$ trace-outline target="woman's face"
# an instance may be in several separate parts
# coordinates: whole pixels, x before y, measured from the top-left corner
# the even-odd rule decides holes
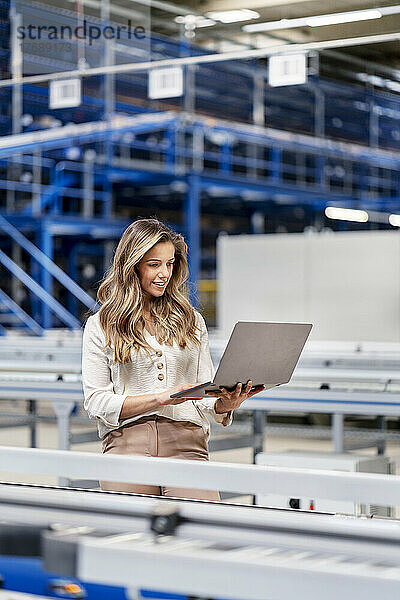
[[[170,242],[160,242],[156,244],[146,253],[138,264],[138,272],[141,286],[144,294],[156,297],[162,296],[172,275],[175,253],[174,245]]]

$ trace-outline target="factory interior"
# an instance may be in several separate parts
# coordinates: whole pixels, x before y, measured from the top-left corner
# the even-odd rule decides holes
[[[393,600],[400,596],[400,5],[393,0],[0,0],[0,600]],[[128,227],[139,220],[163,222],[187,246],[188,280],[184,283],[190,305],[206,325],[202,343],[212,362],[210,380],[196,383],[228,388],[251,380],[261,388],[232,409],[222,399],[190,399],[164,409],[177,412],[136,411],[157,426],[166,416],[197,408],[197,420],[168,418],[208,432],[209,460],[109,450],[105,440],[138,432],[143,423],[112,421],[89,410],[85,378],[93,380],[83,333],[105,312],[106,302],[96,295],[117,254]],[[109,397],[126,400],[147,391],[134,356],[127,365],[107,359]],[[159,394],[179,383],[164,364],[175,350],[149,334],[160,348],[154,365],[154,380]],[[219,490],[220,501],[162,493],[164,489]],[[138,380],[136,392],[114,378],[131,370]],[[168,279],[152,294],[176,302]],[[156,486],[160,494],[124,491],[128,485]],[[209,426],[198,421],[207,400]],[[107,490],[103,482],[120,482],[121,489]],[[180,383],[192,387],[189,368]],[[145,298],[142,271],[134,270]]]

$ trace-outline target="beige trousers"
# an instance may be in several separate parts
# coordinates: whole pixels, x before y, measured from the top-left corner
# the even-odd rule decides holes
[[[102,453],[114,454],[161,457],[191,460],[209,460],[208,447],[203,428],[193,423],[186,421],[176,421],[155,415],[149,417],[145,417],[133,423],[107,434],[102,442]],[[166,486],[159,486],[101,481],[100,485],[102,490],[172,497],[220,501],[219,491],[198,490]]]

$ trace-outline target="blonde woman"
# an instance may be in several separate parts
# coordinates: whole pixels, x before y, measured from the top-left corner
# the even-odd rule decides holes
[[[203,318],[190,304],[185,283],[188,277],[187,248],[184,239],[156,219],[138,219],[126,229],[117,247],[112,266],[99,288],[98,297],[101,307],[98,313],[89,317],[84,330],[83,343],[82,370],[85,408],[91,418],[97,418],[103,453],[162,457],[198,460],[208,460],[209,416],[225,427],[232,422],[232,413],[244,400],[260,390],[249,393],[252,381],[242,388],[240,383],[233,392],[222,390],[218,398],[191,399],[187,398],[171,399],[171,394],[212,379],[213,369],[209,350],[207,329]],[[137,484],[101,482],[102,489],[135,493],[219,501],[219,492]]]

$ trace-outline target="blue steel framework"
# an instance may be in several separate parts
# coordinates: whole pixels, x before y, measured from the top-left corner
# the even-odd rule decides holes
[[[250,216],[276,206],[303,205],[318,214],[329,204],[389,212],[399,212],[399,136],[400,100],[397,95],[323,79],[314,74],[305,86],[270,89],[266,83],[266,68],[261,62],[239,62],[198,66],[186,72],[186,88],[184,97],[154,102],[147,99],[147,75],[140,73],[115,76],[115,111],[127,115],[148,114],[147,126],[133,124],[116,133],[106,129],[87,135],[73,135],[67,139],[45,140],[19,145],[11,139],[6,146],[0,146],[0,211],[7,220],[0,222],[1,244],[8,253],[22,248],[25,267],[32,276],[20,274],[19,265],[2,251],[0,263],[26,285],[31,292],[17,317],[23,326],[33,328],[29,316],[44,330],[58,323],[74,328],[91,302],[91,298],[52,268],[45,258],[60,261],[68,255],[62,266],[74,279],[78,279],[79,248],[99,262],[101,272],[110,256],[92,242],[112,240],[119,237],[127,223],[116,189],[121,185],[130,186],[136,197],[153,187],[154,214],[157,210],[157,189],[180,189],[182,218],[171,223],[186,235],[190,248],[190,265],[193,298],[201,270],[201,227],[202,205],[206,197],[229,214],[233,202],[240,198]],[[82,105],[76,109],[49,110],[47,87],[27,85],[22,88],[23,113],[31,115],[33,121],[21,127],[21,131],[28,132],[49,127],[42,118],[53,119],[53,124],[97,122],[106,117],[104,98],[104,77],[83,80]],[[154,36],[151,42],[151,57],[158,58],[203,53],[202,49]],[[10,2],[0,0],[0,33],[3,76],[7,76],[8,30],[5,18]],[[1,88],[0,130],[4,135],[12,131],[11,116],[3,111],[11,101],[10,90]],[[31,10],[37,20],[49,11],[67,24],[74,16],[73,12],[51,6],[43,8],[33,2]],[[6,296],[0,306],[11,312],[13,299]],[[47,57],[25,56],[27,66]],[[176,112],[163,117],[162,112],[167,108]],[[255,118],[259,126],[246,125]],[[120,59],[124,59],[124,50],[118,49]],[[221,121],[221,115],[235,122]],[[360,141],[364,146],[347,142]],[[61,249],[56,246],[62,238]]]
[[[191,281],[197,281],[201,271],[200,241],[201,197],[203,193],[228,197],[245,196],[252,211],[260,211],[272,203],[281,201],[312,205],[321,211],[327,204],[388,211],[398,210],[400,189],[399,178],[400,156],[396,153],[246,125],[233,125],[228,122],[216,121],[211,125],[205,118],[167,113],[148,116],[147,124],[140,123],[112,132],[107,129],[69,139],[68,144],[80,147],[83,155],[91,150],[91,182],[93,194],[88,200],[83,181],[87,168],[84,158],[81,162],[63,160],[53,163],[65,148],[62,127],[58,130],[61,138],[20,145],[16,136],[10,139],[10,144],[0,149],[0,160],[17,162],[21,154],[29,165],[39,151],[46,167],[56,178],[48,177],[48,184],[40,184],[39,201],[33,206],[30,200],[16,200],[17,211],[4,213],[9,222],[29,235],[33,233],[44,256],[54,259],[53,236],[94,236],[98,239],[119,236],[126,222],[115,223],[109,219],[111,197],[94,189],[96,185],[103,187],[106,182],[131,182],[140,187],[180,185],[185,190],[184,223],[177,226],[187,237],[190,249]],[[52,295],[54,271],[45,267],[42,254],[39,258],[42,289]],[[38,256],[28,242],[18,237],[18,232],[0,220],[0,228],[37,260]],[[46,329],[53,324],[51,313],[57,309],[41,298],[42,324]],[[108,140],[112,147],[111,163],[103,153],[103,140]],[[0,180],[0,190],[16,189],[15,182]],[[69,293],[73,292],[70,282],[62,280]],[[63,320],[69,326],[73,326],[72,319]],[[0,263],[5,261],[0,253]]]
[[[196,112],[217,117],[227,117],[235,121],[254,122],[254,89],[262,83],[258,91],[264,103],[264,122],[272,127],[357,142],[400,150],[398,127],[400,116],[400,99],[397,93],[390,92],[390,81],[387,90],[376,88],[371,81],[386,79],[367,75],[374,70],[365,62],[365,71],[353,74],[352,80],[360,83],[339,82],[320,77],[317,68],[312,68],[308,84],[289,88],[270,88],[267,84],[267,66],[260,61],[236,61],[231,63],[199,65],[187,71],[187,79],[191,81],[183,98],[149,101],[147,94],[147,75],[143,73],[128,73],[115,76],[115,110],[133,114],[147,110],[192,107]],[[39,86],[24,86],[23,95],[24,111],[36,119],[30,127],[41,127],[37,120],[46,113],[64,123],[70,121],[79,122],[102,119],[104,112],[104,77],[95,77],[84,81],[84,98],[81,106],[76,109],[60,109],[51,111],[48,107],[47,88]],[[150,54],[152,59],[171,58],[189,54],[198,56],[207,52],[203,49],[156,35],[152,37]],[[27,2],[34,23],[48,22],[50,16],[59,25],[76,24],[76,12],[64,8]],[[7,64],[9,57],[9,26],[7,16],[10,0],[0,0],[0,48],[3,76],[8,74]],[[37,72],[38,63],[45,69],[47,61],[50,70],[65,70],[74,66],[70,56],[58,62],[46,55],[24,54],[24,66],[27,71]],[[115,52],[115,61],[119,63],[132,59],[132,43],[122,39]],[[101,64],[105,45],[99,42],[87,52],[91,66]],[[11,133],[11,115],[0,111],[0,129],[2,133]],[[10,91],[4,88],[0,95],[3,108],[10,99]],[[340,65],[340,72],[350,76],[349,66],[344,63]],[[333,72],[324,68],[325,55],[321,55],[320,73]],[[340,59],[335,57],[336,65]]]

